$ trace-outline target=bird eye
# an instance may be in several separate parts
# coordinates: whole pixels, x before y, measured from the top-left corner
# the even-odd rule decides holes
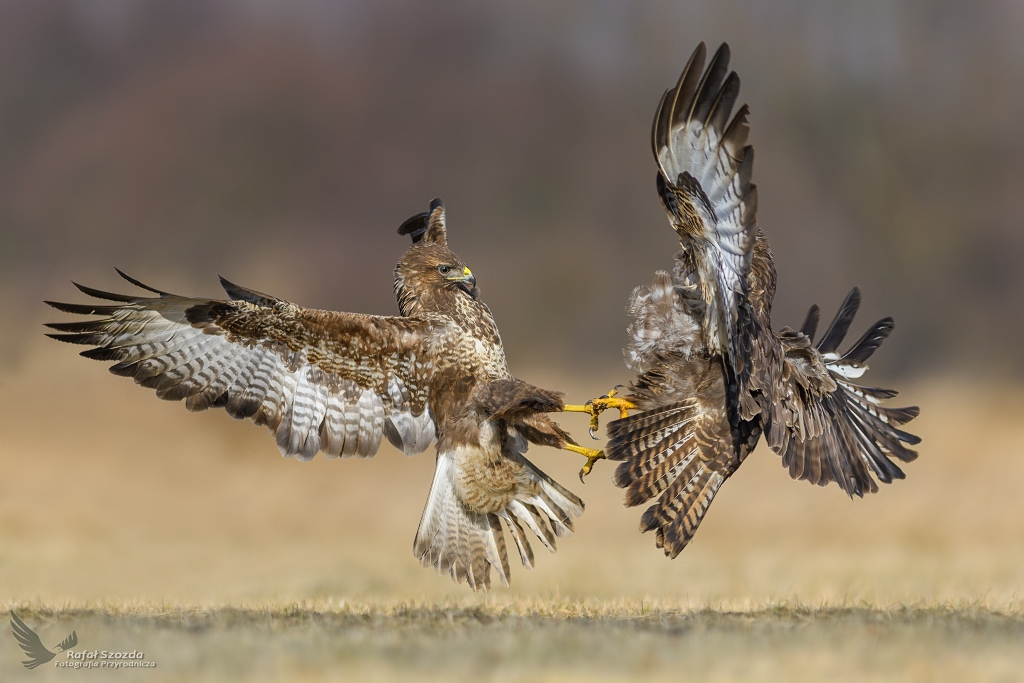
[[[444,275],[448,275],[452,270],[451,266],[445,265],[441,265],[438,269],[441,274]]]

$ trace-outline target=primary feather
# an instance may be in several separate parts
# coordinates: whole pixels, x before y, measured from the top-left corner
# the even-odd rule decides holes
[[[504,518],[525,563],[532,565],[532,554],[521,527],[525,524],[553,550],[553,536],[570,532],[572,518],[582,512],[582,503],[525,460],[526,440],[558,447],[571,439],[542,413],[561,410],[561,398],[512,379],[497,329],[488,307],[481,302],[470,269],[448,248],[443,205],[434,199],[428,212],[407,221],[399,231],[412,236],[414,242],[395,268],[395,290],[400,316],[377,316],[306,309],[220,278],[229,300],[197,299],[160,291],[118,272],[150,296],[121,295],[78,285],[83,294],[114,304],[91,305],[50,303],[56,310],[100,318],[51,324],[54,339],[91,347],[81,355],[113,363],[111,373],[129,377],[166,400],[184,400],[189,411],[223,408],[235,419],[247,418],[270,429],[282,454],[305,461],[322,452],[328,457],[371,457],[385,439],[410,456],[439,441],[437,473],[417,539],[416,552],[423,562],[477,588],[489,587],[489,566],[499,566],[503,584],[510,579],[499,520]],[[516,491],[503,506],[493,507],[484,494],[499,480]],[[512,392],[501,405],[493,405],[504,389]],[[516,471],[514,486],[501,478]]]
[[[776,280],[774,259],[756,219],[757,191],[752,183],[753,149],[748,144],[747,106],[731,114],[739,93],[739,77],[728,71],[729,47],[723,44],[705,69],[706,49],[702,43],[694,52],[675,87],[665,92],[655,116],[651,140],[658,168],[657,190],[681,245],[672,274],[657,272],[651,285],[635,289],[629,304],[631,341],[625,352],[627,365],[638,372],[626,397],[642,412],[609,424],[608,458],[620,461],[613,482],[626,490],[627,506],[654,501],[641,518],[641,531],[656,531],[657,546],[675,558],[692,538],[717,492],[763,436],[794,478],[820,485],[835,481],[847,494],[860,496],[905,475],[894,461],[913,461],[918,438],[897,427],[917,416],[917,407],[893,409],[880,404],[897,392],[865,387],[852,382],[867,369],[865,362],[894,328],[890,317],[876,323],[844,353],[838,352],[860,304],[860,290],[853,289],[819,342],[813,344],[820,312],[814,305],[800,331],[771,328],[770,314]]]

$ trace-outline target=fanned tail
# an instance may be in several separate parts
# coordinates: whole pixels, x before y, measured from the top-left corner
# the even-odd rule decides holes
[[[463,505],[456,492],[454,458],[449,453],[439,453],[433,482],[414,542],[414,552],[423,567],[433,567],[441,574],[450,574],[457,583],[467,582],[474,590],[490,588],[490,568],[495,568],[503,585],[509,585],[510,570],[501,527],[497,515],[469,510]]]
[[[632,507],[658,497],[642,516],[640,527],[641,532],[656,531],[657,546],[670,558],[675,558],[691,540],[721,485],[729,477],[756,442],[761,431],[747,424],[734,430],[730,425],[721,396],[722,386],[719,380],[716,392],[657,408],[609,423],[606,453],[610,460],[622,461],[614,473],[613,483],[626,490],[625,505]]]
[[[716,494],[726,478],[720,473],[698,466],[692,476],[687,479],[688,471],[677,482],[686,481],[685,485],[680,486],[680,493],[665,504],[648,508],[641,520],[641,531],[656,530],[656,545],[663,550],[670,559],[674,559],[690,542]]]
[[[546,475],[523,457],[526,473],[533,485],[528,492],[517,495],[505,508],[490,513],[471,510],[460,498],[457,487],[457,454],[449,452],[439,452],[434,478],[414,543],[414,553],[423,567],[433,567],[438,573],[450,575],[456,583],[466,582],[474,590],[487,590],[491,587],[490,570],[495,569],[503,586],[510,584],[510,568],[501,521],[504,520],[524,566],[531,570],[534,565],[534,553],[523,528],[529,528],[549,551],[556,552],[556,537],[565,537],[573,534],[573,518],[582,515],[584,505],[580,499]]]

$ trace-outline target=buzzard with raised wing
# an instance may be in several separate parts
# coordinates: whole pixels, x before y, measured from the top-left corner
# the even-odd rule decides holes
[[[197,299],[169,294],[126,279],[157,296],[142,297],[109,293],[78,285],[82,292],[112,305],[47,303],[66,313],[102,316],[94,320],[50,324],[58,340],[92,346],[82,356],[115,363],[109,370],[154,390],[161,399],[182,400],[191,412],[223,407],[233,419],[248,418],[274,432],[281,454],[308,461],[321,451],[328,457],[372,457],[385,437],[407,455],[422,452],[437,438],[437,468],[413,547],[420,562],[476,589],[489,587],[492,566],[505,586],[510,574],[501,520],[512,536],[524,565],[533,567],[533,553],[523,527],[529,528],[552,553],[556,537],[572,534],[573,519],[583,513],[583,502],[524,458],[528,442],[563,448],[591,457],[598,451],[580,447],[545,414],[562,410],[561,396],[514,379],[508,369],[498,329],[487,306],[480,301],[473,272],[448,248],[443,205],[435,199],[428,211],[407,220],[398,231],[414,241],[395,269],[395,290],[401,315],[390,317],[312,310],[221,280],[230,300]]]
[[[905,476],[894,460],[909,462],[918,456],[908,447],[920,439],[898,428],[918,415],[918,407],[890,408],[881,404],[897,392],[855,384],[867,368],[865,362],[894,328],[891,317],[878,321],[843,354],[838,351],[861,301],[859,289],[852,290],[822,339],[814,341],[820,311],[814,305],[800,331],[771,329],[770,312],[776,286],[775,261],[756,219],[757,189],[751,182],[754,153],[748,143],[747,105],[731,115],[739,93],[739,77],[728,70],[729,48],[724,43],[704,70],[706,49],[703,43],[694,52],[675,87],[665,92],[653,121],[652,146],[658,167],[657,191],[681,245],[672,273],[657,272],[652,285],[635,289],[627,309],[633,318],[626,365],[638,373],[624,397],[611,393],[582,406],[565,407],[592,413],[592,431],[602,409],[618,408],[622,418],[608,424],[607,458],[621,462],[614,474],[614,484],[625,489],[627,507],[655,501],[642,516],[641,531],[656,531],[657,546],[674,559],[692,538],[719,488],[738,468],[762,436],[794,478],[823,486],[832,481],[851,496],[878,491],[876,480],[887,483]]]

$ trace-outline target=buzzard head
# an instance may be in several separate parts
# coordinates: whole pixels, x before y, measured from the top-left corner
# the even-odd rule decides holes
[[[429,211],[414,216],[403,223],[397,232],[412,236],[413,244],[403,256],[395,270],[395,289],[402,314],[407,315],[431,311],[444,312],[458,305],[458,297],[467,296],[476,299],[479,293],[473,273],[447,246],[444,208],[441,199],[433,199]]]

